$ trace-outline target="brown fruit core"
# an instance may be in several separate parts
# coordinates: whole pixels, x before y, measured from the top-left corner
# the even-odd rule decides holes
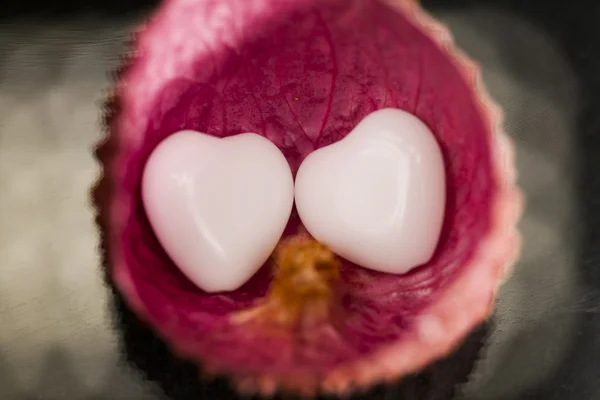
[[[310,329],[320,322],[324,322],[328,320],[333,292],[339,277],[340,262],[330,249],[311,238],[308,234],[302,233],[283,240],[278,246],[273,255],[274,276],[268,293],[262,303],[256,307],[232,315],[233,323],[241,323],[256,322],[260,324],[267,324],[277,329],[295,328],[300,329]]]

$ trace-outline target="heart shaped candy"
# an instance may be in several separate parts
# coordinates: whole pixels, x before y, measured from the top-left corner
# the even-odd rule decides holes
[[[145,167],[142,184],[142,198],[149,220],[160,243],[174,262],[189,279],[206,292],[232,291],[243,285],[269,257],[281,237],[292,210],[294,191],[293,177],[286,159],[276,146],[262,136],[252,133],[241,134],[223,139],[192,131],[181,131],[170,136],[159,144],[150,157]]]
[[[389,273],[404,273],[428,261],[432,256],[439,240],[445,207],[445,174],[442,154],[436,139],[426,125],[414,116],[398,109],[384,109],[372,113],[359,123],[353,131],[340,141],[313,152],[303,161],[296,176],[295,191],[296,207],[306,229],[318,240],[331,247],[334,252],[350,261],[367,268]]]

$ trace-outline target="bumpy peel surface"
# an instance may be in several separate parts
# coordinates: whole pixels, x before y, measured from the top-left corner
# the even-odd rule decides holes
[[[280,388],[311,394],[320,391],[337,393],[414,373],[446,354],[491,313],[497,289],[517,257],[520,241],[516,226],[523,202],[516,184],[513,146],[502,131],[501,112],[484,91],[477,66],[456,49],[447,30],[424,12],[415,0],[167,0],[148,24],[137,33],[129,55],[117,77],[114,94],[107,106],[107,136],[96,152],[103,169],[94,193],[109,279],[113,280],[131,307],[180,355],[197,363],[210,372],[228,374],[240,390],[268,393]],[[448,176],[448,204],[441,242],[434,258],[426,265],[404,276],[384,275],[343,262],[336,306],[329,320],[305,333],[272,335],[255,326],[233,324],[231,315],[255,306],[265,295],[272,277],[268,264],[242,288],[230,294],[210,295],[201,292],[182,276],[157,243],[142,208],[140,187],[142,168],[153,148],[168,135],[182,129],[194,129],[218,136],[257,131],[282,149],[294,172],[309,152],[342,138],[368,113],[386,107],[396,107],[413,113],[432,128],[443,148]],[[293,236],[300,225],[294,214],[285,233]]]

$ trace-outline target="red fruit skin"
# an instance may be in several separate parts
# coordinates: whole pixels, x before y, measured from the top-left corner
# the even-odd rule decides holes
[[[319,65],[320,50],[311,55],[314,79],[330,79],[322,97],[308,79],[297,79],[305,64],[286,64],[288,75],[274,77],[290,92],[283,100],[269,93],[266,75],[248,90],[233,78],[233,94],[214,95],[219,76],[236,77],[235,28],[247,42],[262,41],[257,26],[275,26],[288,15],[301,33],[303,18],[314,7],[325,26],[337,12],[336,24],[362,15],[383,15],[375,0],[226,0],[169,0],[134,38],[131,51],[115,79],[114,93],[106,107],[107,138],[97,147],[96,156],[104,169],[92,193],[109,275],[132,308],[172,347],[173,351],[215,373],[228,374],[241,391],[269,394],[279,388],[311,395],[318,391],[340,394],[417,372],[452,351],[466,335],[490,315],[498,288],[519,254],[520,238],[516,228],[524,202],[516,183],[514,148],[502,130],[501,111],[485,92],[477,66],[453,45],[449,32],[425,13],[414,0],[389,1],[390,7],[400,12],[396,20],[414,35],[426,58],[413,65],[434,66],[434,70],[390,69],[384,58],[378,62],[390,72],[383,95],[375,101],[371,90],[378,85],[368,76],[361,82],[348,59],[328,70],[327,56]],[[413,112],[433,128],[441,142],[451,176],[448,215],[440,248],[431,262],[406,276],[394,277],[367,271],[347,263],[343,280],[346,294],[342,301],[346,318],[342,326],[332,324],[315,333],[299,357],[286,355],[299,344],[290,336],[277,340],[230,325],[229,314],[252,306],[267,290],[270,279],[269,268],[263,268],[245,287],[229,295],[212,296],[199,292],[174,267],[152,235],[139,197],[139,177],[148,154],[167,134],[189,127],[217,135],[230,135],[249,130],[263,133],[283,150],[294,171],[309,152],[339,139],[370,111],[392,106]],[[199,15],[216,25],[207,31],[200,22],[185,27],[185,38],[207,35],[233,41],[226,51],[198,50],[199,44],[177,36],[175,26],[194,19],[188,15]],[[219,26],[219,4],[237,4],[238,24]],[[343,36],[330,26],[320,33],[324,41],[340,41],[331,49],[340,49]],[[239,99],[249,99],[269,110],[243,116],[248,105]],[[195,63],[200,53],[222,69],[211,70],[207,61]],[[269,61],[256,56],[257,71],[264,70]],[[293,216],[287,233],[294,233],[299,220]],[[461,131],[473,125],[475,134],[461,136]],[[389,55],[394,62],[401,61],[390,45]],[[218,110],[231,112],[229,119],[218,115]],[[440,100],[447,111],[438,111]],[[402,37],[387,37],[393,43]],[[389,51],[378,48],[373,54]],[[340,111],[351,108],[350,115]]]

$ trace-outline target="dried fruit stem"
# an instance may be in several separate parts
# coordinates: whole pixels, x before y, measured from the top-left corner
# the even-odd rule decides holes
[[[243,312],[234,316],[234,321],[238,323],[252,320],[258,322],[272,324],[282,327],[305,327],[326,319],[329,313],[334,286],[339,277],[340,262],[332,252],[324,245],[318,242],[304,231],[294,236],[283,240],[278,246],[273,254],[273,261],[275,269],[273,282],[264,303],[255,308]]]

